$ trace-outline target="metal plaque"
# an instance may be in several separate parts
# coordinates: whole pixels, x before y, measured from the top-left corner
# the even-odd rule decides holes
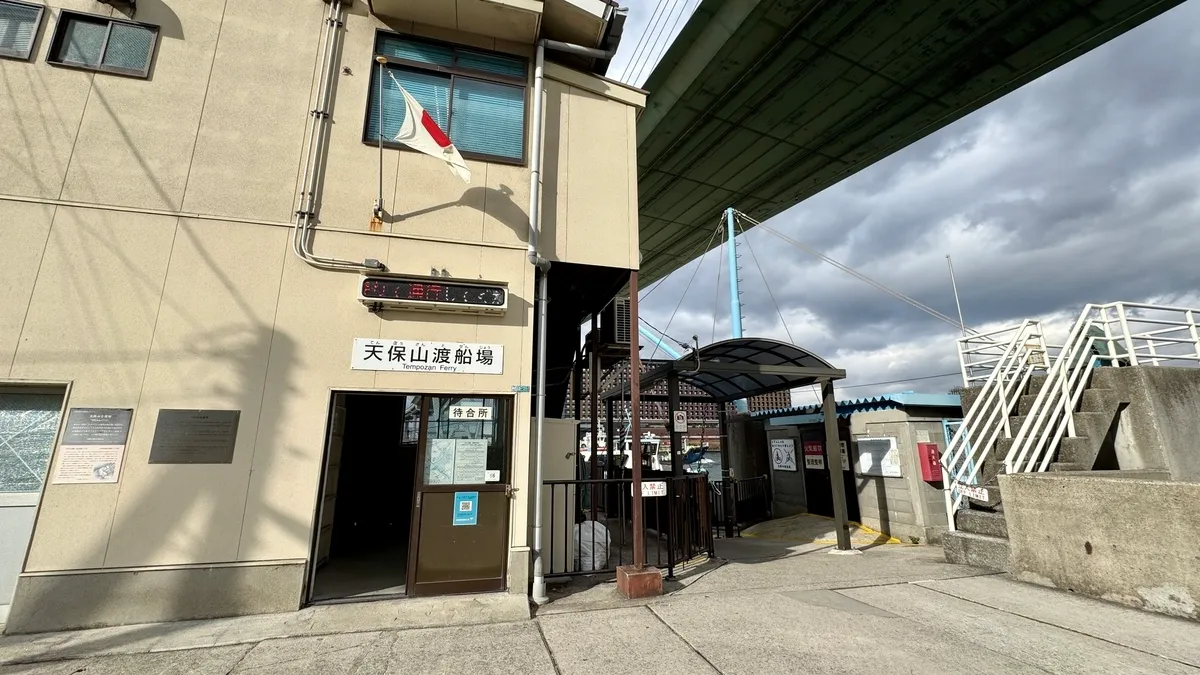
[[[232,463],[240,410],[181,410],[161,409],[159,414],[149,458],[150,464],[227,464]]]
[[[65,446],[124,446],[127,441],[132,414],[132,409],[88,408],[71,408],[69,412],[61,444]]]

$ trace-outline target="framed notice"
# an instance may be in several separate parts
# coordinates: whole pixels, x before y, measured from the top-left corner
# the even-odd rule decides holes
[[[858,438],[858,474],[868,476],[895,477],[902,477],[902,473],[896,437],[880,437],[876,438]]]
[[[772,463],[773,470],[788,471],[798,471],[795,453],[795,443],[794,439],[771,439],[770,444]]]
[[[73,408],[68,412],[67,421],[59,451],[53,484],[101,484],[118,482],[132,417],[132,409],[86,408]]]

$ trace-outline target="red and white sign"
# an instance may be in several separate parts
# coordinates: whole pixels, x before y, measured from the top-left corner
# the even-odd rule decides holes
[[[663,497],[667,496],[667,490],[666,481],[643,481],[641,484],[641,493],[642,497]],[[633,487],[631,484],[631,496],[633,493]]]
[[[825,469],[824,449],[823,443],[819,441],[805,441],[803,444],[804,465],[806,469],[822,470]]]

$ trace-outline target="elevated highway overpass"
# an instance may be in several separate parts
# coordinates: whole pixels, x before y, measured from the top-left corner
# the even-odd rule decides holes
[[[1180,4],[1183,0],[703,0],[644,86],[651,94],[637,123],[642,287],[688,262],[711,235],[720,211],[730,205],[761,221],[772,216],[1115,37]]]

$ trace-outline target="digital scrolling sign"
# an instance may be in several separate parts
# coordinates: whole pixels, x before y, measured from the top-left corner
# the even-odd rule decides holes
[[[363,277],[360,296],[361,301],[369,305],[416,308],[453,310],[503,311],[507,305],[507,289],[501,285],[479,284],[384,277]]]

